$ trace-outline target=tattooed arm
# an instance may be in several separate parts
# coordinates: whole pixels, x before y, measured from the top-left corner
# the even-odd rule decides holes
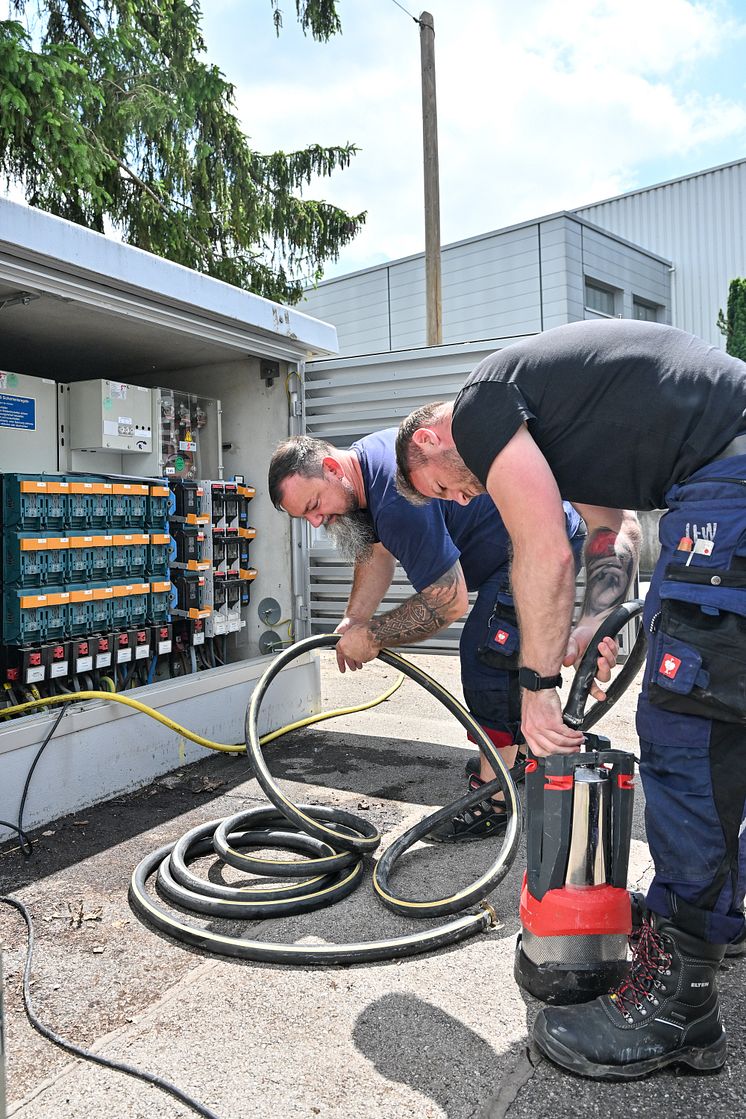
[[[468,607],[468,594],[460,563],[456,562],[447,572],[432,584],[407,599],[393,610],[379,615],[366,624],[353,625],[347,628],[337,647],[340,670],[344,672],[343,661],[351,669],[375,658],[381,648],[412,644],[430,637],[463,615]]]
[[[343,619],[335,629],[335,633],[344,634],[355,626],[365,626],[373,616],[390,586],[395,570],[396,558],[378,541],[374,546],[370,557],[366,562],[356,562],[353,577],[353,583]],[[347,656],[345,643],[340,640],[335,649],[339,670],[344,673],[346,667],[353,671],[362,668],[362,663]]]
[[[627,597],[638,566],[641,540],[639,523],[635,514],[628,510],[615,510],[578,504],[577,509],[586,521],[588,536],[585,547],[586,590],[579,617],[570,636],[565,665],[577,663],[601,622]]]

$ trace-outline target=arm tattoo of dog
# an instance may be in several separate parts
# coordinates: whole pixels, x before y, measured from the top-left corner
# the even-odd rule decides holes
[[[435,582],[420,592],[412,596],[395,609],[372,620],[369,627],[374,639],[383,647],[393,647],[417,642],[432,636],[454,620],[450,615],[450,609],[458,597],[460,584],[463,578],[458,562]]]

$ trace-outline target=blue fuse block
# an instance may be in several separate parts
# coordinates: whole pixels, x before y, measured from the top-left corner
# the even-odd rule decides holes
[[[6,530],[3,534],[3,574],[5,586],[34,587],[63,584],[66,580],[68,539],[63,537],[43,537],[36,534]]]
[[[156,580],[150,582],[150,591],[148,609],[148,621],[152,624],[157,625],[165,623],[170,619],[171,599],[172,586],[169,580]]]
[[[58,587],[45,589],[44,593],[31,589],[6,588],[3,598],[3,639],[5,644],[20,645],[34,645],[63,637],[66,631],[69,596],[68,590]]]
[[[168,520],[170,503],[172,499],[171,489],[164,483],[163,485],[149,485],[146,518],[146,527],[152,530],[165,530]]]
[[[89,530],[104,528],[108,525],[111,513],[112,484],[94,477],[90,477],[83,479],[69,479],[68,524],[70,528]]]
[[[145,582],[115,582],[112,586],[113,595],[112,612],[112,629],[125,629],[144,624],[147,619],[149,604],[150,584]]]
[[[150,532],[149,537],[147,565],[146,571],[149,577],[164,579],[168,573],[172,541],[170,535],[166,532]]]
[[[90,584],[69,587],[69,599],[68,613],[69,635],[73,637],[87,634],[107,632],[111,628],[113,593],[112,588],[105,584],[88,583]]]
[[[3,477],[3,523],[6,528],[15,526],[19,531],[42,532],[45,526],[47,498],[47,482],[39,475],[29,475],[6,473]]]

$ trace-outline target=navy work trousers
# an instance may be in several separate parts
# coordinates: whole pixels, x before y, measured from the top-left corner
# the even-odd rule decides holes
[[[745,929],[742,907],[746,882],[746,628],[746,455],[715,461],[669,491],[659,531],[661,551],[646,601],[644,617],[648,632],[649,650],[636,722],[642,748],[640,769],[646,800],[646,833],[656,872],[647,897],[647,906],[703,939],[721,944],[737,939]]]
[[[476,599],[465,622],[460,639],[461,682],[467,707],[479,724],[489,732],[498,732],[491,738],[499,745],[514,741],[520,728],[521,702],[517,676],[519,638],[510,586],[509,565],[497,569],[479,588]],[[576,572],[580,569],[586,532],[583,521],[570,541],[576,561]],[[492,649],[494,662],[501,660],[501,651],[509,668],[486,664],[478,651],[484,648]],[[495,640],[496,633],[507,634],[507,640],[502,644]]]

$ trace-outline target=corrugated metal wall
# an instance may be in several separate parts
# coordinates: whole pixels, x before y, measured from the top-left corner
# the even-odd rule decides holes
[[[575,212],[596,224],[670,259],[674,265],[672,323],[722,347],[725,341],[716,326],[718,310],[725,307],[730,279],[746,276],[746,159],[734,163],[580,208]]]
[[[508,338],[467,345],[412,349],[362,357],[326,360],[307,364],[305,374],[305,413],[307,434],[329,439],[338,448],[346,448],[358,438],[377,430],[398,424],[412,409],[429,400],[454,398],[467,375],[482,358],[517,338]],[[311,624],[313,633],[331,632],[342,618],[352,582],[352,568],[341,561],[323,532],[310,530]],[[416,646],[419,651],[452,652],[457,649],[462,626],[460,621],[435,637]],[[414,592],[398,564],[394,580],[382,604],[382,609],[392,609]]]

